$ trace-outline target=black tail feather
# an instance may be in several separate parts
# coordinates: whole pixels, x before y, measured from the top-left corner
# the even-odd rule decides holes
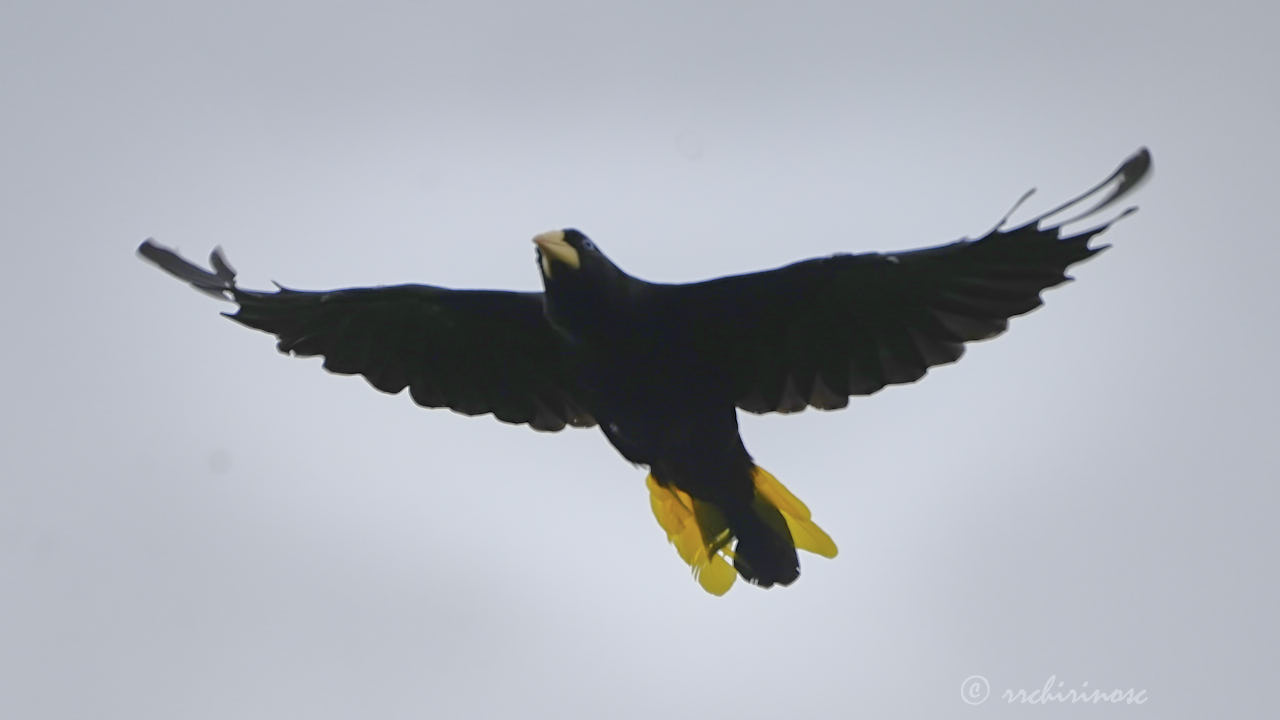
[[[737,543],[733,551],[735,568],[743,578],[752,583],[766,588],[776,584],[789,585],[799,577],[799,561],[794,541],[782,515],[774,506],[760,500],[735,512],[727,513],[731,530],[737,538]]]

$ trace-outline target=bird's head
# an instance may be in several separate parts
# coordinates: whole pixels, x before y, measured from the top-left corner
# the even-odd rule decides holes
[[[627,310],[633,292],[640,283],[621,270],[582,233],[574,228],[544,232],[534,237],[533,241],[537,248],[537,260],[546,294],[549,314],[555,324],[575,334],[590,334],[593,327],[608,325],[614,315]]]
[[[587,236],[575,229],[564,229],[544,232],[534,237],[537,259],[544,285],[549,292],[559,289],[584,288],[612,283],[626,275],[604,255]]]

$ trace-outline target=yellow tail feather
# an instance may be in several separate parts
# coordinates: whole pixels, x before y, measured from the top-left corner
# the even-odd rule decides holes
[[[834,558],[837,554],[838,550],[833,540],[817,524],[812,521],[809,509],[770,473],[759,466],[754,466],[752,472],[757,494],[773,505],[782,513],[797,548],[828,558]]]
[[[717,596],[725,594],[734,583],[737,573],[726,557],[727,529],[721,533],[724,537],[705,540],[694,510],[694,500],[686,493],[673,487],[662,487],[650,474],[646,480],[654,515],[684,562],[690,566],[696,579],[706,591]]]
[[[646,480],[655,517],[683,561],[690,566],[696,579],[707,592],[720,596],[728,591],[738,576],[731,562],[734,553],[727,546],[732,539],[720,513],[711,511],[686,493],[674,487],[664,487],[650,474]],[[837,548],[831,538],[812,520],[808,508],[768,472],[757,466],[753,468],[753,479],[758,498],[776,507],[783,516],[796,548],[830,558],[836,556]]]

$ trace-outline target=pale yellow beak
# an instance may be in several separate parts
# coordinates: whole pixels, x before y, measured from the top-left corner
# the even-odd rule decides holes
[[[563,264],[574,270],[580,268],[580,257],[578,251],[567,242],[563,230],[554,230],[539,234],[533,238],[533,243],[539,248],[541,256],[541,267],[544,277],[551,277],[553,261]]]

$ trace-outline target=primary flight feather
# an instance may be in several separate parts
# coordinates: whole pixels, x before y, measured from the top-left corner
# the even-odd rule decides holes
[[[1003,333],[1010,318],[1039,307],[1041,291],[1067,281],[1066,269],[1102,250],[1089,242],[1122,215],[1070,235],[1062,227],[1093,216],[1129,194],[1150,172],[1150,154],[1143,148],[1091,190],[1025,223],[1005,229],[1005,221],[981,238],[913,251],[843,255],[807,260],[777,269],[689,284],[653,284],[627,275],[577,229],[555,230],[534,237],[544,293],[456,290],[422,284],[307,292],[283,288],[270,292],[242,289],[220,250],[213,250],[208,271],[148,239],[138,249],[142,256],[195,288],[239,304],[231,320],[276,335],[281,353],[323,357],[326,370],[363,376],[377,389],[393,394],[407,388],[415,402],[551,431],[597,425],[626,460],[649,467],[647,482],[655,517],[705,590],[722,595],[738,575],[762,587],[791,584],[799,575],[797,548],[833,558],[837,546],[812,520],[809,509],[748,455],[738,431],[737,410],[759,413],[842,408],[853,396],[920,379],[930,367],[957,361],[967,343]]]

